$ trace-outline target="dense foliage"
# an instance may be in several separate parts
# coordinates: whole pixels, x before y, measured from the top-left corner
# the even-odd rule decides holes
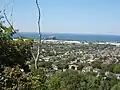
[[[111,76],[107,77],[105,77],[101,75],[97,77],[96,76],[95,74],[91,73],[84,73],[80,72],[80,73],[77,72],[72,70],[68,70],[68,71],[54,74],[47,82],[48,86],[48,90],[50,89],[51,90],[109,90],[113,87],[114,88],[119,88],[117,82],[117,78],[116,80],[115,77]],[[115,90],[117,89],[113,89],[111,90]],[[117,85],[115,85],[116,83]]]
[[[15,32],[11,27],[6,27],[3,22],[2,24],[2,18],[4,17],[1,17],[0,20],[0,90],[36,90],[41,88],[43,82],[42,80],[44,75],[40,75],[40,73],[38,74],[34,74],[37,72],[32,72],[29,68],[28,61],[29,63],[32,57],[31,52],[32,40],[25,40],[21,38],[15,40],[14,41],[12,37]]]

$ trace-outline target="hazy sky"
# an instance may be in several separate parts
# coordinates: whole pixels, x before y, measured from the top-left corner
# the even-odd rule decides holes
[[[120,0],[39,0],[40,4],[41,12],[41,31],[44,32],[70,33],[74,33],[101,34],[120,34]],[[37,32],[37,23],[36,25],[37,19],[37,9],[35,4],[35,0],[15,0],[14,5],[14,14],[13,12],[14,23],[15,27],[20,29],[21,32]],[[0,0],[0,9],[4,8],[3,7],[9,0]],[[11,4],[6,12],[8,13],[8,16],[11,16],[10,15],[12,4]]]

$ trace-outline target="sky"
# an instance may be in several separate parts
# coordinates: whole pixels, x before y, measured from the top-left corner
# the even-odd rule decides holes
[[[120,0],[38,0],[41,10],[41,30],[42,32],[53,33],[66,33],[93,34],[111,34],[120,35]],[[14,27],[19,29],[21,33],[22,32],[38,32],[37,27],[37,22],[38,14],[37,9],[35,4],[35,0],[14,0],[14,6],[13,15]],[[7,7],[6,12],[7,14],[9,19],[11,20],[11,19],[10,15],[13,4],[12,6],[12,3]],[[0,0],[0,9],[2,9],[9,1],[10,0]]]

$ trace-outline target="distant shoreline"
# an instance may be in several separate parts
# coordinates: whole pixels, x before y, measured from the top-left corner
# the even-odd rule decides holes
[[[43,32],[40,34],[66,34],[79,35],[96,35],[103,36],[101,35],[112,36],[120,36],[120,34],[100,34],[88,33],[60,33],[48,32]],[[36,34],[37,33],[38,35],[38,32],[18,32],[21,33],[32,33]]]
[[[88,41],[93,42],[95,41],[100,42],[98,41],[103,42],[120,42],[120,36],[116,35],[98,35],[84,34],[68,34],[62,33],[64,34],[56,33],[49,33],[51,34],[47,33],[42,33],[42,39],[45,39],[49,37],[50,36],[55,36],[57,40],[65,40],[80,41]],[[20,34],[22,37],[30,38],[37,39],[39,38],[39,34],[34,32],[35,33],[29,32],[30,33],[24,32],[20,32]],[[17,35],[14,35],[14,39],[15,38],[19,36],[19,34],[15,34]]]

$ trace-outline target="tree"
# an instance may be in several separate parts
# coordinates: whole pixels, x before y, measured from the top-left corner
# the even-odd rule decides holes
[[[120,65],[115,65],[114,69],[113,70],[114,73],[119,74],[120,74]]]
[[[115,66],[115,64],[101,64],[101,69],[106,71],[113,72],[113,70]]]
[[[101,69],[101,67],[102,61],[100,60],[96,60],[98,61],[95,61],[92,63],[92,67],[95,68]]]
[[[38,66],[41,67],[49,69],[53,68],[52,67],[52,63],[51,62],[47,62],[43,61],[39,63]]]
[[[120,81],[119,83],[114,85],[111,89],[112,90],[120,90]]]
[[[39,3],[38,5],[38,0],[36,0],[36,3],[38,11],[38,27],[39,37],[38,48],[36,58],[33,53],[32,56],[33,54],[33,57],[34,61],[35,59],[35,67],[37,70],[37,63],[41,49],[41,36],[40,23],[40,18],[41,20],[40,16],[41,18],[40,14],[41,16],[40,10]]]
[[[0,50],[0,90],[34,90],[46,90],[45,87],[44,83],[46,79],[44,74],[37,73],[42,70],[31,72],[30,71],[29,67],[27,63],[30,62],[32,54],[31,52],[31,48],[33,45],[33,41],[31,39],[24,41],[24,39],[23,38],[19,38],[17,41],[12,38],[15,33],[16,33],[14,28],[10,21],[9,21],[5,12],[5,6],[4,9],[4,17],[2,16],[0,16]],[[38,51],[37,55],[35,59],[35,64],[37,68],[37,64],[36,63],[38,59],[38,57],[40,53],[41,38],[40,27],[40,11],[39,13],[39,18],[38,23],[40,39],[38,45]],[[4,21],[1,20],[4,18],[5,18],[7,22],[10,26],[11,27],[7,27],[4,25]],[[39,8],[37,0],[36,1],[36,2],[39,12]],[[7,5],[10,3],[11,3],[12,0],[11,0]]]
[[[13,68],[9,67],[5,67],[5,68],[2,75],[0,75],[0,90],[46,90],[46,87],[44,83],[45,83],[46,79],[46,78],[43,71],[42,70],[31,72],[30,72],[26,74],[20,70],[20,66],[18,65]]]
[[[45,79],[41,78],[44,76],[40,74],[35,74],[35,72],[30,72],[29,67],[27,63],[27,62],[31,60],[31,50],[30,50],[33,43],[32,40],[27,40],[25,41],[21,38],[17,40],[18,41],[13,40],[12,35],[13,37],[14,32],[11,27],[7,27],[1,23],[0,24],[0,56],[0,90],[32,90],[39,90],[43,85],[43,81],[41,81]],[[0,20],[2,19],[1,17]]]
[[[50,79],[47,80],[46,84],[48,88],[47,90],[109,90],[118,82],[116,78],[112,76],[105,77],[102,75],[101,75],[98,77],[96,77],[96,74],[92,73],[93,72],[89,73],[78,72],[74,70],[67,70],[64,72],[55,72],[57,73],[53,74],[52,78],[51,76]]]

